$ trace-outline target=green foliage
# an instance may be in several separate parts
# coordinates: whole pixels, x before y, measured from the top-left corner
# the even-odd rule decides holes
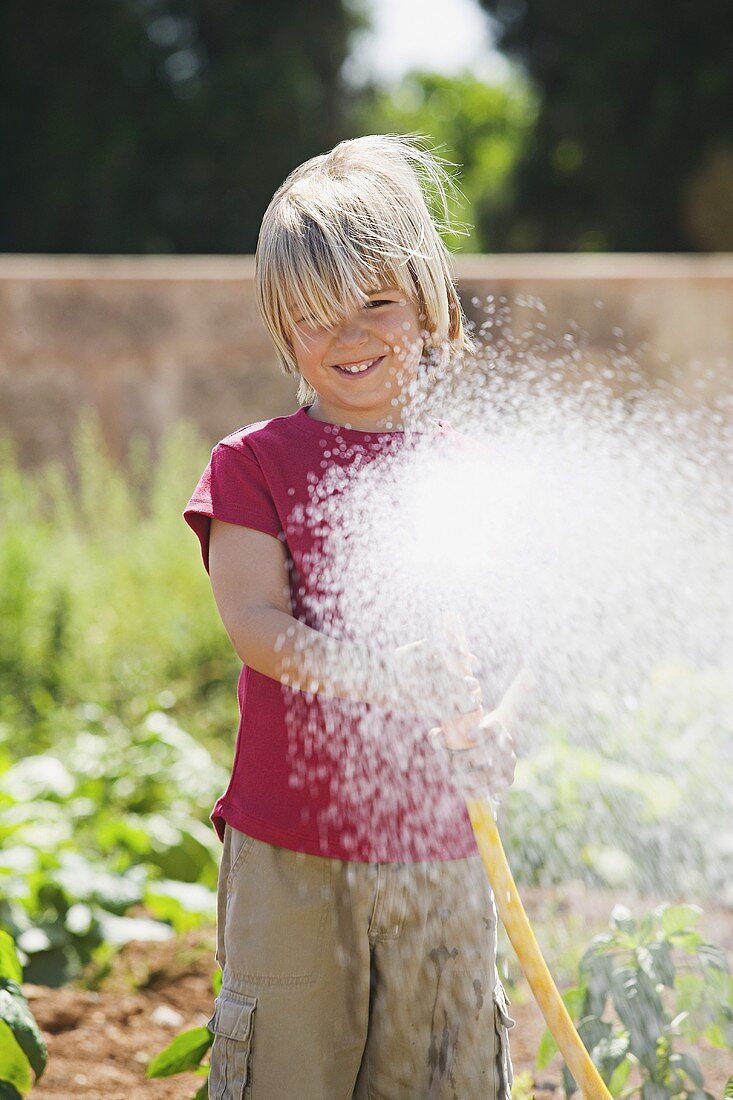
[[[208,1093],[208,1081],[209,1063],[205,1059],[213,1043],[214,1034],[204,1027],[198,1027],[184,1031],[176,1036],[172,1042],[155,1056],[148,1065],[146,1072],[146,1078],[168,1077],[183,1072],[191,1071],[206,1076],[207,1080],[196,1093],[192,1100],[206,1100]],[[215,995],[221,991],[221,970],[217,968],[212,979],[212,989]]]
[[[621,4],[579,5],[569,0],[481,0],[482,7],[496,20],[498,47],[520,63],[535,87],[541,107],[532,138],[517,173],[500,248],[517,251],[613,250],[626,251],[730,250],[733,244],[730,194],[733,183],[733,70],[730,53],[733,11],[727,0],[712,0],[704,6],[671,0],[661,10],[650,4],[630,9]]]
[[[114,947],[131,939],[161,939],[213,920],[219,844],[207,816],[226,783],[236,712],[235,686],[239,665],[216,613],[195,540],[182,521],[181,511],[208,457],[208,448],[183,424],[164,438],[154,468],[144,446],[137,440],[126,470],[107,460],[99,426],[87,418],[78,433],[73,477],[52,465],[34,474],[20,472],[6,443],[0,466],[0,505],[7,520],[0,532],[0,917],[15,935],[28,980],[56,986],[77,977],[90,961],[103,973]],[[201,745],[204,738],[212,745],[215,756]],[[183,725],[196,728],[197,739]]]
[[[22,746],[23,753],[43,751],[79,726],[79,708],[92,717],[101,709],[132,725],[153,708],[171,710],[186,720],[197,736],[229,742],[237,708],[230,687],[239,665],[219,620],[193,536],[182,523],[181,512],[208,458],[208,449],[189,425],[180,424],[164,438],[153,466],[145,443],[136,439],[127,469],[118,467],[108,458],[98,422],[88,413],[76,433],[73,478],[54,463],[33,474],[20,472],[6,443],[0,459],[0,505],[5,521],[0,532],[0,724],[15,734],[8,744]]]
[[[21,989],[22,970],[12,937],[5,929],[0,928],[0,1097],[12,1098],[25,1095],[32,1087],[31,1070],[36,1081],[43,1075],[47,1061],[47,1048],[44,1040]]]
[[[213,1034],[205,1027],[195,1027],[181,1033],[162,1051],[151,1061],[146,1073],[147,1078],[169,1077],[178,1073],[198,1068],[213,1042]]]
[[[453,214],[456,226],[465,230],[446,234],[446,242],[453,251],[492,251],[506,232],[505,222],[511,199],[514,171],[530,140],[538,105],[529,85],[518,76],[510,83],[500,86],[489,85],[472,76],[451,77],[414,71],[390,89],[371,89],[357,102],[351,125],[359,133],[389,132],[425,134],[446,160],[458,165],[459,191],[455,197]]]
[[[515,1074],[511,1092],[512,1100],[534,1100],[533,1082],[531,1073],[527,1072]]]
[[[715,1100],[704,1088],[703,1075],[695,1058],[677,1048],[681,1040],[691,1043],[702,1038],[720,1048],[733,1049],[733,981],[723,951],[704,941],[697,928],[702,910],[692,905],[663,905],[637,921],[625,907],[617,906],[612,913],[609,932],[596,936],[581,959],[577,985],[566,992],[563,999],[576,1022],[578,1032],[613,1096],[638,1096],[643,1100]],[[541,1040],[537,1067],[543,1070],[558,1049],[548,1030]],[[578,1089],[566,1066],[563,1070],[566,1095],[572,1096]]]
[[[289,0],[266,4],[191,0],[80,0],[71,5],[56,5],[45,0],[27,0],[23,3],[0,5],[0,97],[6,105],[2,126],[6,152],[0,194],[3,217],[0,250],[30,252],[254,252],[260,219],[274,190],[296,164],[332,145],[342,135],[341,122],[347,98],[340,74],[352,33],[365,23],[357,4],[334,0],[308,6]]]
[[[180,513],[208,457],[208,449],[185,424],[163,439],[155,465],[140,441],[123,470],[107,461],[99,427],[87,420],[78,435],[73,477],[52,465],[36,474],[21,473],[7,446],[0,460],[0,506],[7,521],[0,531],[0,918],[15,939],[27,980],[56,985],[78,978],[90,962],[102,975],[116,946],[134,938],[162,939],[213,920],[220,845],[207,818],[214,800],[226,786],[237,717],[235,687],[239,665],[217,615],[195,541]],[[673,887],[695,866],[706,886],[725,863],[726,829],[711,811],[733,779],[716,747],[731,691],[719,674],[660,668],[625,725],[614,723],[594,701],[602,734],[596,747],[578,743],[559,717],[521,761],[507,819],[512,862],[521,880],[550,883],[580,874],[591,883]],[[585,984],[566,996],[570,1011],[580,1019],[582,996],[597,1015],[580,1026],[616,1093],[630,1089],[634,1073],[652,1072],[649,1050],[656,1031],[729,1044],[730,1020],[711,1008],[710,989],[725,992],[723,959],[695,930],[695,909],[667,908],[611,981],[608,961],[586,966]],[[16,1097],[31,1085],[16,988],[5,987],[15,1014],[0,1027],[0,1063],[13,1075],[0,1094]],[[151,1063],[150,1077],[188,1071],[207,1074],[208,1030],[199,1028],[181,1035]],[[692,1060],[658,1040],[653,1071],[695,1084]],[[0,936],[0,968],[17,987],[21,972]],[[603,980],[622,1009],[615,1023],[603,1017]],[[670,981],[674,969],[675,1024],[654,979]],[[674,774],[655,751],[662,737],[675,740]],[[619,913],[612,935],[640,936]],[[698,970],[682,970],[673,955],[682,951],[694,956]],[[649,1077],[644,1098],[665,1086]],[[718,821],[715,837],[704,831],[710,821]],[[552,1055],[546,1038],[541,1057]]]
[[[217,615],[195,541],[180,513],[208,457],[208,448],[183,424],[164,438],[154,467],[142,442],[136,442],[125,470],[107,460],[98,424],[86,418],[77,434],[73,477],[52,465],[34,474],[20,472],[6,444],[0,465],[0,506],[7,521],[0,531],[0,917],[16,937],[29,980],[56,986],[78,976],[89,961],[103,969],[114,946],[133,938],[165,938],[213,920],[219,844],[207,817],[225,786],[237,717],[235,686],[239,665]]]
[[[104,712],[88,717],[76,732],[60,739],[54,755],[45,754],[0,767],[0,882],[3,886],[0,916],[14,932],[25,961],[27,980],[58,986],[79,974],[88,961],[104,962],[106,945],[124,943],[131,939],[164,939],[214,919],[219,842],[207,819],[212,803],[226,784],[227,772],[163,711],[152,711],[131,729]]]
[[[665,895],[689,892],[702,896],[712,888],[723,888],[730,876],[733,832],[719,812],[733,784],[733,764],[719,749],[720,730],[727,727],[733,701],[730,679],[723,670],[670,666],[658,668],[642,688],[633,708],[624,717],[602,693],[586,702],[587,717],[580,739],[560,714],[543,728],[536,747],[522,755],[507,806],[505,836],[515,874],[520,881],[549,885],[571,877],[612,888],[634,884],[641,891],[655,890]],[[674,752],[659,753],[659,744],[675,744]]]

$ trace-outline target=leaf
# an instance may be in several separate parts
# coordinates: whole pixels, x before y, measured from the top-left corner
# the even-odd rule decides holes
[[[649,944],[649,951],[653,960],[653,970],[656,981],[670,989],[674,989],[675,969],[671,948],[666,941]]]
[[[584,1007],[585,1014],[598,1016],[602,1016],[605,1008],[606,1002],[611,990],[611,982],[613,970],[613,960],[608,956],[598,955],[590,961],[586,973],[586,995]]]
[[[621,905],[616,905],[612,911],[610,919],[610,924],[612,928],[616,928],[628,934],[632,934],[636,929],[636,924],[629,909],[625,906]]]
[[[596,1066],[600,1068],[602,1075],[607,1079],[621,1062],[625,1061],[629,1046],[629,1036],[625,1033],[616,1036],[610,1035],[605,1036],[591,1049],[591,1056]]]
[[[169,925],[143,917],[119,917],[98,908],[95,915],[102,929],[105,941],[112,944],[124,944],[134,940],[151,942],[167,940],[175,934]]]
[[[21,1095],[29,1092],[32,1085],[30,1067],[27,1058],[17,1042],[11,1029],[4,1021],[0,1020],[0,1072],[5,1081],[14,1086]]]
[[[636,951],[636,957],[640,967],[651,981],[655,984],[660,984],[674,989],[675,972],[670,945],[665,940],[645,946],[640,946]]]
[[[594,964],[594,960],[601,958],[606,949],[613,943],[613,936],[609,933],[603,933],[594,937],[581,959],[579,967],[581,973],[589,972]]]
[[[610,1093],[614,1096],[618,1096],[624,1088],[630,1075],[632,1068],[632,1063],[629,1058],[624,1058],[612,1073],[608,1086]]]
[[[686,932],[694,931],[702,914],[702,910],[699,906],[688,904],[673,906],[667,906],[662,909],[661,916],[662,928],[666,936]]]
[[[674,947],[688,954],[694,954],[698,947],[704,942],[702,936],[696,932],[671,933],[668,938],[669,943]]]
[[[686,1073],[695,1084],[701,1088],[704,1084],[704,1077],[696,1060],[687,1054],[677,1053],[670,1056],[669,1064],[671,1069],[679,1069]]]
[[[177,934],[184,934],[191,929],[199,926],[204,918],[213,918],[216,913],[216,893],[199,883],[177,882],[166,880],[159,880],[148,884],[145,895],[145,907],[152,916],[162,921],[170,922]]]
[[[585,996],[585,989],[581,986],[576,986],[570,988],[563,992],[562,996],[562,1000],[566,1007],[571,1018],[577,1019],[582,1009]]]
[[[65,851],[62,855],[62,865],[54,874],[54,878],[72,902],[96,902],[106,910],[121,915],[131,906],[143,902],[143,891],[139,880],[130,871],[124,874],[112,873],[99,864],[92,863],[77,852]]]
[[[541,1038],[538,1050],[536,1064],[538,1071],[544,1070],[558,1051],[557,1044],[549,1028],[546,1028]]]
[[[714,945],[707,943],[702,943],[699,947],[697,952],[698,958],[702,965],[706,969],[712,969],[726,973],[730,972],[726,956],[722,949]]]
[[[157,880],[147,884],[145,899],[146,904],[152,901],[160,899],[172,899],[179,903],[189,912],[209,916],[216,915],[217,897],[216,892],[199,883],[183,882],[171,880]]]
[[[727,1040],[723,1029],[718,1023],[713,1023],[704,1029],[699,1035],[704,1038],[714,1047],[720,1050],[727,1050],[731,1045]]]
[[[11,980],[3,978],[0,982],[0,1019],[11,1028],[16,1041],[26,1056],[37,1078],[43,1074],[47,1060],[47,1048],[37,1023],[30,1009],[19,985]]]
[[[654,987],[642,970],[637,971],[631,968],[624,968],[614,973],[612,994],[614,1006],[622,1022],[629,1031],[630,1049],[652,1073],[656,1065],[656,1053],[657,1041],[664,1031],[666,1022],[662,1003]]]
[[[20,801],[31,801],[46,797],[54,797],[60,800],[68,799],[74,792],[76,782],[63,763],[55,757],[45,754],[37,754],[22,758],[3,775],[2,787]]]
[[[650,1081],[643,1084],[641,1095],[642,1100],[670,1100],[670,1096],[669,1092],[665,1086],[656,1082]]]
[[[733,1100],[733,1076],[731,1076],[726,1083],[724,1093],[723,1100]]]
[[[564,1063],[562,1069],[563,1084],[566,1095],[568,1098],[573,1096],[578,1091],[578,1086],[568,1068]]]
[[[208,1079],[197,1091],[194,1096],[192,1100],[208,1100],[209,1094],[208,1083]]]
[[[608,1040],[611,1037],[612,1025],[591,1015],[582,1019],[578,1024],[577,1030],[587,1050],[591,1051],[600,1043],[604,1040]]]
[[[23,1100],[22,1094],[10,1083],[7,1081],[0,1080],[0,1100]]]
[[[676,1006],[679,1012],[693,1013],[700,1008],[704,1001],[705,995],[705,979],[699,974],[678,973],[675,980]]]
[[[23,973],[12,936],[5,929],[0,929],[0,977],[5,977],[10,978],[19,983],[23,981]]]
[[[148,1066],[146,1073],[147,1078],[167,1077],[197,1067],[200,1063],[203,1056],[212,1044],[214,1036],[207,1027],[196,1027],[179,1034],[168,1046],[158,1053]]]

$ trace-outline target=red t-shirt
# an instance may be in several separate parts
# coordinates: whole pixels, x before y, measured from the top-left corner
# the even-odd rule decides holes
[[[476,845],[463,799],[454,789],[442,762],[425,737],[430,719],[409,719],[379,708],[294,690],[244,665],[238,683],[240,719],[231,778],[225,793],[217,800],[210,818],[223,841],[224,823],[268,843],[316,855],[349,860],[391,862],[453,859],[476,855]],[[313,500],[338,500],[338,489],[322,491],[330,473],[352,477],[379,456],[381,462],[412,444],[406,432],[370,433],[313,420],[302,407],[296,413],[244,427],[218,442],[183,515],[199,538],[206,571],[211,517],[261,531],[282,541],[287,549],[291,600],[295,617],[315,628],[339,637],[339,614],[323,614],[330,605],[323,551],[331,521]],[[436,426],[443,437],[451,432],[442,423]]]

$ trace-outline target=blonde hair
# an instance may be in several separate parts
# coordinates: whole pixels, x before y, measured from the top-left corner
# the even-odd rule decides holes
[[[450,228],[449,195],[454,185],[444,162],[426,148],[421,136],[385,134],[342,141],[328,153],[311,158],[293,171],[273,196],[262,221],[255,258],[255,282],[258,309],[286,374],[299,375],[292,340],[296,320],[330,328],[351,310],[362,306],[371,291],[394,285],[416,303],[423,327],[426,351],[434,360],[473,349],[451,271],[451,256],[439,233]],[[302,405],[313,400],[316,394],[302,376],[297,397]]]

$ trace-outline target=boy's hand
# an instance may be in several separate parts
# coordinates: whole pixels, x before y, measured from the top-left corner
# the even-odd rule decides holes
[[[450,769],[455,783],[466,796],[477,798],[502,798],[512,784],[516,765],[515,738],[527,714],[529,702],[535,688],[535,678],[529,669],[522,669],[515,678],[496,709],[482,716],[471,732],[457,728],[452,722],[430,730],[429,736],[435,748],[447,756]]]
[[[475,728],[483,715],[480,683],[470,672],[478,659],[456,646],[438,646],[422,640],[399,647],[393,652],[391,665],[396,684],[395,693],[398,699],[397,708],[428,717],[463,733]]]

